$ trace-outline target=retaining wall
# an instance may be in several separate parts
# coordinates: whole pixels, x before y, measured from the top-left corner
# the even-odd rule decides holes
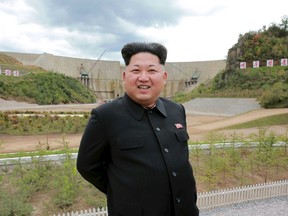
[[[122,83],[122,71],[126,68],[117,61],[108,61],[77,58],[58,56],[46,53],[40,54],[19,53],[11,52],[0,52],[16,59],[25,65],[33,65],[41,67],[46,70],[64,74],[78,79],[94,91],[98,99],[111,99],[124,94]],[[188,88],[190,89],[196,86],[195,84],[192,86],[186,86],[184,82],[190,80],[195,71],[201,72],[200,74],[197,85],[206,81],[214,78],[216,74],[225,68],[226,64],[226,60],[217,60],[213,61],[182,62],[167,62],[165,67],[168,73],[168,79],[164,90],[161,96],[168,97],[172,97],[176,92],[183,91]],[[88,75],[88,77],[81,78],[80,73],[81,64],[84,70]]]

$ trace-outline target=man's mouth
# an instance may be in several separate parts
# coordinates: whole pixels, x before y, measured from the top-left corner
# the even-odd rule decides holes
[[[150,87],[151,86],[141,85],[137,87],[140,89],[149,89]]]

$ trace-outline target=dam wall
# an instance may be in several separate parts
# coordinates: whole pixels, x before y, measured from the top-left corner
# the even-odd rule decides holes
[[[92,89],[99,100],[112,99],[124,94],[124,91],[122,83],[122,73],[125,69],[125,65],[121,65],[119,61],[110,61],[87,59],[59,56],[47,53],[39,54],[19,53],[11,52],[0,52],[18,60],[24,65],[34,65],[42,68],[48,71],[59,73],[76,78],[84,85]],[[225,69],[226,64],[226,60],[216,60],[214,61],[179,62],[167,62],[165,68],[168,73],[168,79],[162,95],[164,97],[172,97],[177,92],[185,91],[188,87],[190,89],[198,85],[214,78],[221,70]],[[196,74],[198,75],[198,80],[196,84],[191,84],[187,85],[187,81],[190,81],[192,76]]]

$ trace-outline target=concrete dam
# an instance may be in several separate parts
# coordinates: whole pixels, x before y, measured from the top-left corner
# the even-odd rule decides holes
[[[59,73],[76,78],[81,82],[92,90],[93,90],[98,100],[113,99],[124,94],[124,91],[122,83],[122,73],[126,67],[118,61],[113,61],[97,60],[77,58],[58,56],[46,53],[40,54],[17,53],[13,52],[1,52],[1,53],[12,57],[16,59],[24,65],[34,65],[42,68],[48,71]],[[165,87],[162,96],[167,98],[171,97],[176,93],[186,91],[200,84],[208,81],[214,78],[217,73],[226,68],[226,60],[215,60],[213,61],[179,62],[167,62],[165,66],[166,70],[168,73],[168,79]],[[196,76],[197,81],[193,83],[191,78]]]

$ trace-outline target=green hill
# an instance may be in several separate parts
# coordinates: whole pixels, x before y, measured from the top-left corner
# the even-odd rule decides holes
[[[280,66],[281,59],[288,59],[288,16],[283,16],[281,24],[272,24],[267,28],[265,25],[260,31],[252,31],[243,35],[239,35],[238,41],[228,52],[226,68],[218,74],[215,77],[210,83],[202,84],[198,87],[187,94],[180,93],[173,99],[179,102],[184,102],[196,97],[257,97],[262,107],[267,108],[279,108],[288,107],[288,66]],[[272,67],[266,67],[266,60],[273,60],[274,66]],[[245,69],[240,69],[240,62],[246,62],[247,66]],[[259,61],[260,64],[258,68],[253,68],[253,61]]]
[[[92,92],[84,86],[76,79],[60,74],[46,71],[41,68],[33,66],[25,66],[15,59],[6,55],[0,54],[0,65],[2,73],[0,76],[0,98],[6,99],[41,104],[58,104],[81,103],[95,103],[95,98]],[[7,76],[2,74],[8,69],[12,71],[19,71],[20,76]]]

